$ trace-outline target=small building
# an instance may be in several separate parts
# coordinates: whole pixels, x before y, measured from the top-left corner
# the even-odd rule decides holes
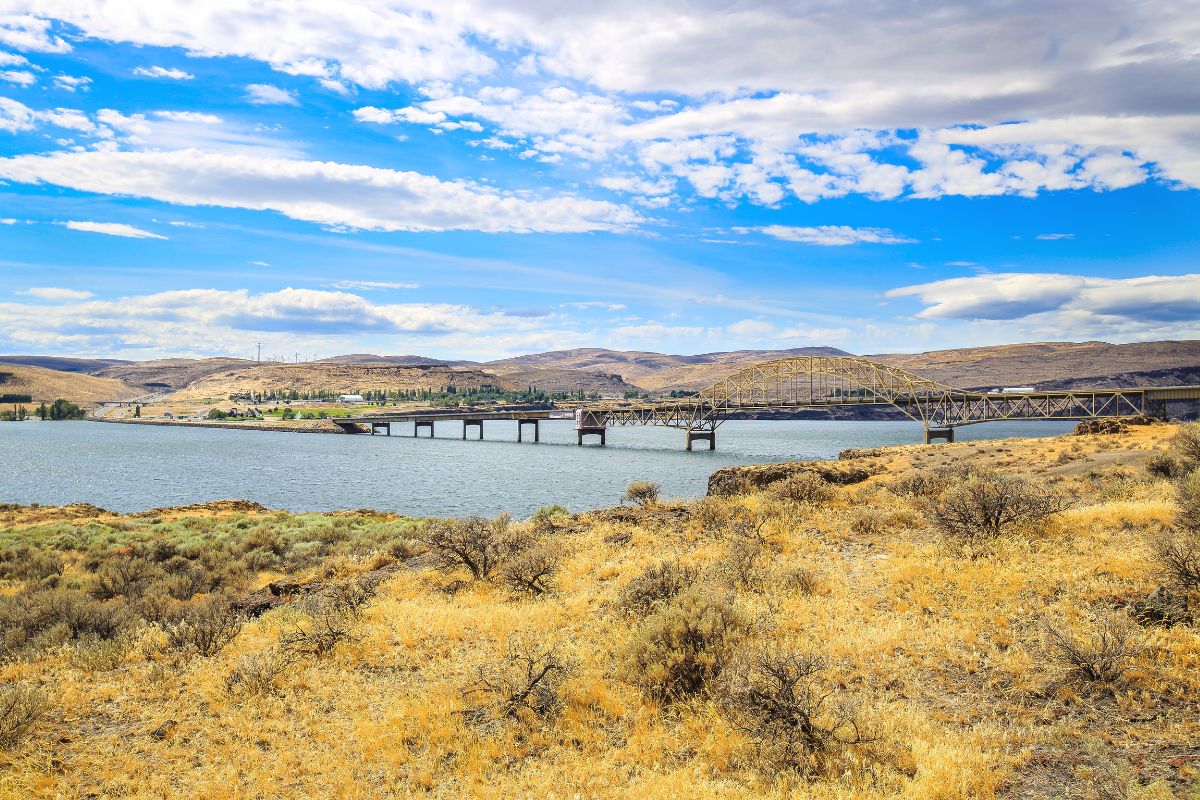
[[[358,394],[344,394],[338,396],[338,402],[343,403],[361,403],[365,402],[363,396]]]

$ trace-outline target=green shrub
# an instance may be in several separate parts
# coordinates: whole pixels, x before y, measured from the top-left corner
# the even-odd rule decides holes
[[[623,654],[621,674],[656,700],[669,702],[699,694],[720,674],[735,648],[750,628],[749,617],[735,606],[732,593],[710,585],[697,585],[665,604],[636,629]]]

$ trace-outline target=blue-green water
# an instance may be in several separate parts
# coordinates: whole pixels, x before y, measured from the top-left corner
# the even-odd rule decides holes
[[[0,423],[0,502],[55,504],[86,502],[121,512],[223,499],[245,499],[292,511],[317,511],[366,507],[416,515],[491,515],[505,510],[521,518],[550,503],[561,503],[576,511],[616,504],[629,481],[645,479],[659,483],[667,497],[698,497],[705,493],[708,476],[719,467],[780,461],[828,459],[847,448],[922,442],[922,428],[909,422],[823,421],[730,421],[718,428],[717,450],[683,451],[683,433],[669,428],[611,428],[607,447],[576,447],[573,421],[542,422],[541,443],[516,443],[516,422],[488,421],[484,441],[461,440],[461,422],[438,423],[437,438],[410,439],[407,426],[397,426],[393,436],[324,435],[78,422]],[[1025,422],[973,425],[956,431],[957,440],[1057,435],[1071,430],[1071,422]]]

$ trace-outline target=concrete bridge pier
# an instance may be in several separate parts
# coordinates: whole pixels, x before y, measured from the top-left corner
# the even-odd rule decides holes
[[[954,427],[945,427],[943,428],[926,428],[925,433],[925,443],[929,445],[933,441],[939,439],[943,440],[948,443],[954,442]]]
[[[685,432],[686,438],[686,451],[693,451],[693,441],[697,440],[702,441],[708,440],[709,446],[709,450],[715,450],[715,430],[688,430]]]
[[[525,425],[532,424],[534,429],[533,441],[537,444],[540,440],[539,419],[518,419],[517,434],[517,443],[523,442],[523,430]]]
[[[463,440],[467,440],[467,429],[471,426],[478,426],[478,439],[483,440],[483,419],[464,419],[462,435]]]
[[[600,437],[599,445],[604,447],[606,438],[606,429],[603,425],[598,427],[577,427],[577,444],[581,447],[584,443],[584,437],[590,435],[596,435]]]
[[[419,436],[421,428],[428,428],[429,434],[429,438],[434,438],[434,420],[414,420],[414,426],[413,437],[415,438]]]
[[[376,422],[374,421],[370,423],[371,427],[371,435],[375,435],[378,429],[385,430],[387,436],[391,436],[391,429],[390,422]]]

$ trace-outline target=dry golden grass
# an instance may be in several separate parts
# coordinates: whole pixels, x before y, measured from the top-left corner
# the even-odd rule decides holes
[[[326,656],[293,659],[261,693],[229,693],[226,679],[249,655],[266,653],[305,617],[297,606],[279,607],[246,624],[231,645],[215,657],[180,660],[162,652],[160,630],[144,626],[118,659],[81,658],[68,646],[0,665],[0,683],[24,682],[47,695],[53,710],[28,738],[0,756],[0,795],[7,797],[401,798],[936,798],[1191,797],[1200,767],[1200,635],[1195,625],[1135,626],[1121,678],[1103,687],[1075,680],[1048,640],[1048,626],[1086,642],[1103,620],[1159,586],[1149,539],[1177,513],[1174,488],[1146,475],[1139,462],[1166,445],[1173,428],[1153,425],[1125,435],[890,448],[868,458],[881,472],[858,486],[836,488],[827,502],[795,503],[764,493],[693,504],[669,503],[573,518],[550,533],[564,555],[551,596],[518,597],[501,584],[433,570],[417,559],[385,580],[346,640]],[[697,567],[714,583],[736,584],[736,608],[753,622],[745,644],[785,643],[826,659],[830,693],[849,707],[870,741],[833,754],[836,767],[815,772],[764,767],[752,737],[732,722],[714,690],[664,707],[622,677],[621,655],[644,621],[619,608],[620,591],[637,576],[666,559]],[[969,552],[949,545],[928,525],[923,500],[895,495],[887,487],[913,469],[963,462],[1025,472],[1075,499],[1072,509]],[[570,668],[562,684],[562,712],[548,719],[480,727],[463,714],[473,701],[462,693],[479,672],[519,645],[554,651]],[[309,578],[366,573],[372,561],[342,559],[312,569]],[[746,538],[754,538],[753,564],[735,580],[727,566],[747,552]],[[752,535],[730,521],[739,517],[755,521]],[[25,511],[11,511],[4,525],[22,525]],[[171,519],[206,512],[178,510]]]
[[[32,395],[34,404],[44,401],[49,402],[62,398],[80,404],[88,404],[106,400],[117,400],[136,396],[142,392],[118,380],[31,366],[0,363],[0,393],[25,394]]]

